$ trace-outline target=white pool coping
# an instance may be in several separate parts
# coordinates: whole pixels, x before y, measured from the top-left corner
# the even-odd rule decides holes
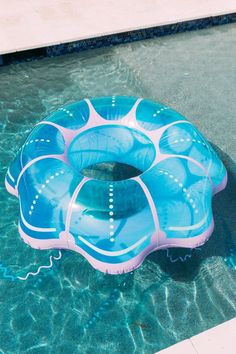
[[[225,322],[215,327],[210,329],[190,338],[180,342],[166,349],[159,351],[158,354],[236,354],[236,346],[235,342],[236,334],[236,318],[233,319]]]
[[[0,0],[0,54],[4,54],[9,53],[64,43],[78,40],[91,38],[138,29],[151,27],[220,15],[236,12],[236,0],[230,0],[127,0],[42,0],[38,1],[34,0]]]

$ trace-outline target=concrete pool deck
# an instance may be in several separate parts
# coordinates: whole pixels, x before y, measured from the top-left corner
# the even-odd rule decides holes
[[[116,33],[120,33],[139,29],[155,27],[187,21],[223,15],[236,12],[236,4],[235,0],[207,0],[203,1],[195,0],[141,0],[143,1],[132,0],[128,1],[124,0],[103,0],[99,1],[93,0],[88,1],[86,0],[42,0],[39,2],[32,0],[21,0],[19,5],[19,0],[1,0],[0,25],[0,55],[4,54],[38,48],[85,39],[98,37]]]
[[[221,354],[235,354],[235,346],[236,324],[236,318],[225,322],[215,327],[210,329],[190,338],[176,344],[166,349],[159,351],[158,354]]]

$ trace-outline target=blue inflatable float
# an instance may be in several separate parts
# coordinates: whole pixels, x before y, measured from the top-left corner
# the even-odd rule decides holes
[[[83,255],[95,269],[113,274],[128,272],[138,267],[150,252],[171,247],[179,247],[194,248],[203,244],[211,235],[214,225],[211,205],[213,195],[225,187],[227,179],[226,169],[216,153],[195,127],[179,113],[164,105],[140,98],[111,96],[84,100],[61,108],[36,125],[8,170],[5,181],[8,191],[19,198],[20,209],[19,232],[24,241],[34,248],[43,249],[59,248],[74,250]]]

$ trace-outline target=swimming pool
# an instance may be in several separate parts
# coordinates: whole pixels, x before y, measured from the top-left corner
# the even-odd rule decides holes
[[[0,174],[0,203],[2,212],[0,220],[1,240],[0,261],[3,269],[0,274],[0,321],[2,325],[0,335],[0,350],[4,353],[152,353],[218,324],[235,316],[236,306],[236,197],[235,106],[235,82],[233,74],[235,70],[236,25],[226,25],[205,30],[149,40],[76,54],[7,66],[0,68]],[[57,262],[51,271],[44,270],[38,277],[32,277],[26,282],[13,282],[3,276],[5,265],[10,276],[10,271],[24,275],[30,270],[36,270],[40,264],[49,264],[49,256],[58,252],[33,250],[21,241],[17,232],[18,202],[5,191],[4,179],[7,168],[34,124],[58,107],[83,98],[110,94],[140,96],[163,102],[180,112],[193,122],[214,146],[227,167],[229,175],[228,188],[214,198],[215,231],[207,244],[199,250],[193,251],[191,258],[181,251],[160,251],[150,255],[140,268],[131,273],[118,276],[105,275],[94,270],[82,256],[71,252],[64,252],[61,262]],[[186,258],[185,262],[177,261],[178,257]]]

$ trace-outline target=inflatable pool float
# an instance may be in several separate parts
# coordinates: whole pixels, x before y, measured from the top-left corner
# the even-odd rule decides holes
[[[141,98],[112,96],[84,100],[61,108],[35,126],[7,172],[5,183],[8,191],[19,198],[20,211],[19,232],[23,240],[33,248],[44,249],[69,249],[79,252],[98,270],[112,274],[128,272],[138,267],[149,253],[156,250],[174,247],[195,248],[206,242],[213,230],[213,218],[211,205],[213,195],[222,190],[226,186],[227,176],[225,167],[211,146],[191,123],[178,113],[166,106]]]

